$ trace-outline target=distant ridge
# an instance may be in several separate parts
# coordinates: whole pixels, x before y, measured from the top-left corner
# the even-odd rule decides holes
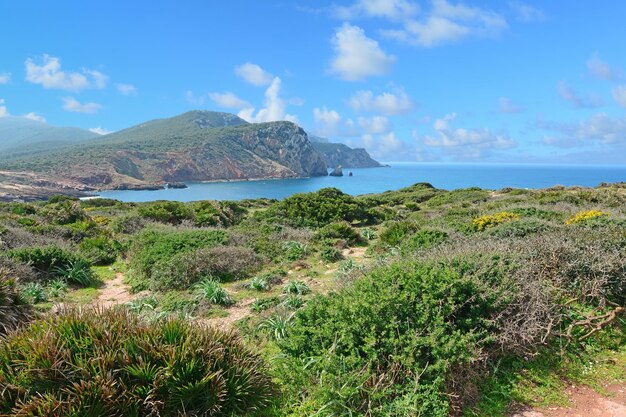
[[[39,121],[30,119],[25,117],[5,116],[0,118],[0,159],[7,159],[46,151],[90,140],[99,137],[100,135],[91,131],[74,127],[58,127]]]
[[[327,165],[333,168],[340,165],[344,168],[371,168],[384,166],[373,159],[365,149],[361,148],[351,148],[344,144],[331,142],[326,138],[309,135],[312,144],[315,149],[322,154]]]
[[[69,188],[88,190],[127,188],[143,188],[173,182],[303,177],[327,175],[327,167],[321,154],[313,148],[304,130],[291,122],[278,122],[251,124],[232,114],[204,111],[191,111],[171,118],[151,120],[129,128],[82,143],[80,147],[66,147],[8,160],[0,160],[0,170],[14,173],[33,172],[44,179],[62,184]]]

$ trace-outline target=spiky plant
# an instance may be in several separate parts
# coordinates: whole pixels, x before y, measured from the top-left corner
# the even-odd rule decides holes
[[[284,298],[280,304],[282,306],[288,309],[292,310],[296,310],[303,306],[304,305],[304,301],[300,296],[292,294],[289,294]]]
[[[310,288],[307,284],[302,281],[291,281],[284,285],[283,289],[283,293],[288,294],[306,295],[311,292]]]
[[[195,285],[196,292],[200,298],[207,301],[212,304],[224,305],[227,306],[233,304],[234,302],[230,295],[228,293],[220,284],[220,283],[209,278],[206,278],[201,281]]]
[[[21,323],[25,323],[33,317],[33,312],[30,304],[27,303],[18,290],[14,280],[10,278],[5,271],[0,270],[0,335],[3,335],[19,326]]]
[[[67,310],[58,315],[47,317],[8,335],[0,344],[0,415],[109,416],[239,416],[266,415],[273,393],[273,385],[261,358],[247,349],[236,334],[211,328],[202,328],[178,319],[165,319],[155,323],[147,323],[127,309],[91,310]]]
[[[269,290],[271,286],[269,281],[269,277],[265,275],[255,276],[249,283],[249,288],[253,289],[257,291],[267,291]]]
[[[68,288],[67,282],[63,279],[59,278],[53,280],[48,283],[47,288],[47,293],[48,297],[53,298],[60,298],[67,292]]]
[[[48,301],[48,298],[45,287],[39,283],[35,282],[30,282],[23,286],[22,291],[25,298],[29,301],[34,304],[40,303]]]
[[[258,326],[259,329],[266,330],[270,335],[272,337],[277,340],[285,338],[287,335],[289,327],[293,318],[293,313],[289,314],[285,312],[281,312],[270,316],[260,323]]]
[[[64,279],[69,283],[71,283],[86,287],[96,284],[97,280],[90,268],[90,266],[86,261],[80,260],[73,261],[69,261],[67,265],[54,267],[52,271],[54,274]]]

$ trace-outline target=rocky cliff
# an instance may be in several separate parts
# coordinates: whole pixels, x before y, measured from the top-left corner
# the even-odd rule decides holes
[[[0,170],[7,172],[34,172],[46,177],[76,184],[86,190],[108,189],[162,184],[174,182],[302,177],[327,175],[327,166],[323,157],[309,142],[306,132],[292,122],[278,122],[250,124],[231,114],[210,112],[194,111],[171,118],[151,121],[82,144],[25,158],[8,161],[0,161]]]
[[[351,148],[343,144],[338,143],[320,142],[312,142],[313,147],[322,154],[327,165],[333,168],[340,165],[344,168],[366,168],[379,167],[383,166],[372,158],[364,148]]]

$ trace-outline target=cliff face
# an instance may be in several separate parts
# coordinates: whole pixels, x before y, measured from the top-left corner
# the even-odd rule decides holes
[[[351,148],[343,144],[323,142],[312,142],[313,147],[322,154],[326,163],[330,167],[335,167],[340,165],[344,168],[370,168],[384,166],[370,157],[365,149],[359,148]]]
[[[78,184],[84,189],[106,189],[159,184],[174,182],[302,177],[327,175],[327,166],[322,155],[312,146],[305,131],[291,122],[276,122],[256,124],[249,124],[236,116],[224,113],[193,111],[173,118],[150,121],[98,139],[78,147],[70,147],[40,155],[7,162],[0,162],[0,167],[13,172],[34,171],[52,178]]]

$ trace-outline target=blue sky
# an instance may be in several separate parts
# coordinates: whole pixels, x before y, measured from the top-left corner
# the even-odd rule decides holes
[[[113,131],[156,118],[172,116],[193,109],[229,111],[252,121],[293,120],[312,133],[355,146],[363,146],[381,160],[579,163],[626,163],[626,56],[624,52],[626,3],[614,1],[580,2],[547,1],[359,0],[330,2],[232,0],[228,2],[188,1],[109,1],[105,2],[22,0],[0,3],[0,114],[44,119],[50,124]]]

